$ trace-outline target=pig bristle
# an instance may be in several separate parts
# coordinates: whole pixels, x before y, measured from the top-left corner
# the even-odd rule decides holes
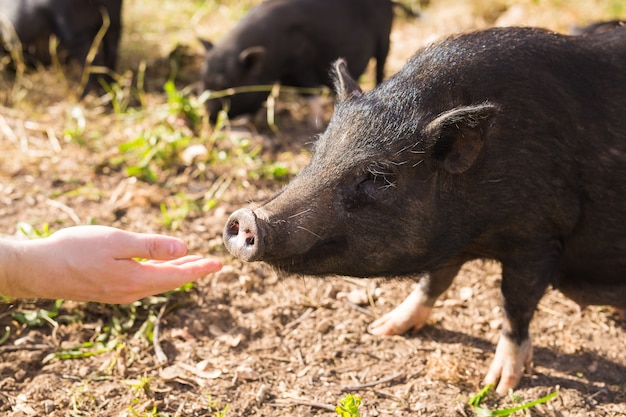
[[[389,163],[376,163],[369,166],[367,170],[369,174],[373,176],[376,181],[378,178],[382,178],[382,182],[384,182],[384,187],[395,187],[395,176],[393,171],[389,167]],[[393,180],[389,179],[393,177]]]

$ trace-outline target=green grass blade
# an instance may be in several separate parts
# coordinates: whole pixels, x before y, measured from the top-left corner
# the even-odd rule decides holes
[[[471,398],[468,402],[469,405],[473,407],[475,414],[479,416],[508,416],[516,412],[521,411],[546,402],[558,396],[558,391],[555,391],[543,397],[536,400],[530,401],[518,406],[500,410],[491,410],[483,408],[479,406],[493,387],[493,384],[489,384],[483,388],[480,392]]]

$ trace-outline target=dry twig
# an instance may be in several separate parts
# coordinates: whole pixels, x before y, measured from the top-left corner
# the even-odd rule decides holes
[[[336,406],[331,404],[313,401],[305,399],[292,397],[288,397],[289,401],[293,404],[309,406],[311,407],[323,409],[331,411],[335,411]]]
[[[367,383],[359,385],[351,385],[343,387],[342,390],[343,392],[352,391],[358,391],[363,389],[372,387],[383,383],[390,382],[405,376],[404,372],[399,372],[399,373],[392,375],[388,377]]]
[[[157,317],[156,321],[154,325],[153,334],[153,346],[155,351],[156,359],[157,363],[161,364],[165,363],[169,360],[166,355],[162,349],[160,345],[159,335],[160,333],[160,323],[166,309],[167,303],[164,303],[161,308]]]

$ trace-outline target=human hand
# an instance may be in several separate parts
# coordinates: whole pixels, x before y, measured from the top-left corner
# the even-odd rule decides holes
[[[185,243],[179,239],[164,235],[135,233],[105,226],[77,226],[60,230],[48,238],[25,241],[0,242],[0,275],[0,294],[20,298],[70,299],[80,301],[92,301],[125,304],[147,296],[167,291],[221,269],[221,263],[195,255],[185,256],[187,249]],[[145,258],[148,262],[140,262],[132,258]]]

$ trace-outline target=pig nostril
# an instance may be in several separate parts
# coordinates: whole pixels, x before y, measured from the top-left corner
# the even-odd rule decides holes
[[[239,231],[239,222],[237,221],[231,221],[228,227],[228,231],[232,237],[238,235]]]
[[[249,237],[245,239],[245,243],[249,246],[253,246],[255,242],[255,238],[253,236],[249,236]]]

